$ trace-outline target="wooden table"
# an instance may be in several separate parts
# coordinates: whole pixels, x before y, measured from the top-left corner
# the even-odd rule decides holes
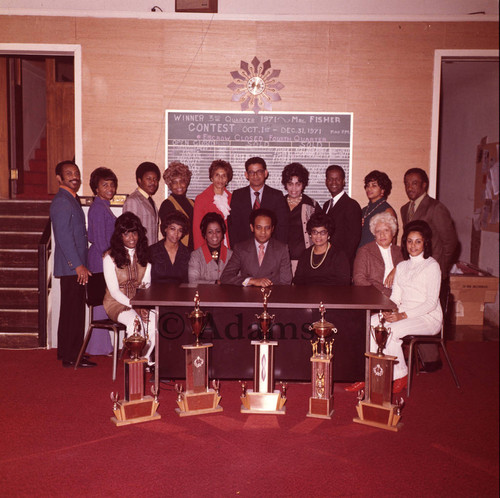
[[[321,301],[327,310],[325,319],[335,324],[340,332],[334,338],[339,341],[342,333],[333,316],[336,310],[364,310],[365,343],[361,355],[370,348],[370,318],[373,311],[393,309],[395,304],[373,287],[349,286],[274,286],[268,304],[268,312],[276,315],[276,320],[286,321],[293,315],[295,310],[308,310],[311,321],[320,320],[318,308]],[[156,363],[155,376],[155,387],[159,386],[160,364],[159,354],[160,346],[160,307],[165,307],[169,310],[183,308],[177,316],[183,316],[185,311],[191,311],[194,306],[194,295],[197,289],[200,296],[200,306],[202,310],[222,308],[243,313],[249,313],[250,309],[256,313],[262,312],[263,297],[260,288],[228,285],[184,284],[179,285],[153,283],[148,289],[139,290],[131,303],[135,306],[156,307],[156,342],[155,359]],[[248,340],[244,338],[250,354],[254,354]],[[204,342],[209,342],[209,338],[202,336]],[[230,358],[225,359],[229,362]]]

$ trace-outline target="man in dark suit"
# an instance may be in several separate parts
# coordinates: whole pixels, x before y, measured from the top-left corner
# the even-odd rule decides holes
[[[405,190],[410,201],[401,207],[401,214],[403,227],[412,220],[425,220],[432,229],[432,256],[440,265],[442,279],[440,297],[442,307],[445,312],[449,291],[449,272],[453,264],[458,241],[457,235],[452,218],[447,208],[439,201],[430,197],[427,193],[429,184],[429,180],[426,172],[419,168],[411,168],[405,174],[404,178]],[[433,344],[423,344],[419,346],[419,355],[423,363],[423,370],[429,372],[439,369],[441,365],[438,347]]]
[[[440,265],[442,275],[442,279],[448,279],[450,269],[454,262],[455,251],[457,247],[458,239],[452,218],[447,208],[439,201],[430,197],[427,193],[429,182],[427,174],[425,171],[419,168],[412,168],[405,173],[404,180],[406,193],[410,201],[401,207],[401,215],[403,223],[403,227],[412,220],[423,220],[427,222],[432,230],[432,257],[437,260]]]
[[[158,229],[159,223],[158,210],[155,204],[152,196],[157,192],[161,175],[159,168],[155,163],[147,162],[143,162],[136,168],[136,180],[138,188],[128,196],[123,206],[123,212],[131,212],[138,216],[142,224],[146,229],[146,233],[148,240],[149,247],[158,241]]]
[[[332,245],[336,248],[344,251],[349,260],[351,268],[351,275],[356,252],[361,236],[362,227],[361,222],[362,214],[360,206],[357,202],[349,197],[344,191],[345,183],[345,173],[342,167],[336,165],[332,165],[327,168],[325,183],[332,197],[332,198],[323,205],[323,212],[329,216],[333,222],[334,226],[334,233],[332,239]]]
[[[74,366],[83,341],[85,322],[85,287],[91,274],[87,267],[87,238],[85,218],[77,193],[81,184],[80,172],[76,164],[72,161],[64,161],[57,164],[55,172],[59,185],[59,190],[51,203],[50,214],[55,238],[54,276],[60,279],[60,311],[58,329],[58,356],[64,367]],[[86,356],[80,362],[80,367],[87,367],[96,366]]]
[[[265,160],[259,157],[252,157],[245,162],[245,176],[249,182],[249,186],[237,190],[233,192],[230,206],[231,210],[228,220],[229,236],[231,247],[252,237],[252,233],[248,222],[250,214],[252,210],[260,207],[268,209],[274,212],[276,216],[276,224],[274,233],[274,237],[286,244],[287,240],[287,232],[288,208],[282,192],[266,185],[265,182],[268,176],[267,166]]]
[[[249,223],[253,237],[236,245],[234,251],[221,276],[221,283],[226,284],[249,286],[267,287],[273,285],[290,285],[292,280],[291,264],[287,245],[271,237],[273,233],[276,220],[274,212],[263,208],[251,211]]]

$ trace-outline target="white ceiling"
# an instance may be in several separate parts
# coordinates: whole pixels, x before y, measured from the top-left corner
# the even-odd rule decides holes
[[[456,18],[464,16],[472,20],[498,20],[499,8],[499,0],[323,0],[218,0],[218,13],[215,18],[249,19],[274,18],[298,21],[305,20],[336,18],[342,20],[346,18],[366,17],[394,19],[419,18],[433,19],[438,18]],[[175,14],[175,0],[0,0],[0,14],[72,15],[142,17],[199,17],[199,14]],[[162,12],[150,12],[153,6],[161,7]],[[197,0],[190,0],[195,4]]]

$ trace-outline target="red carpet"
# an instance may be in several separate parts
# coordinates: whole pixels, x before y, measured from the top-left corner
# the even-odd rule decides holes
[[[111,379],[111,358],[97,356],[98,368],[75,370],[62,368],[54,351],[0,351],[0,419],[2,432],[0,448],[0,492],[2,496],[226,496],[495,496],[499,494],[498,477],[498,343],[449,343],[449,349],[463,388],[457,391],[446,364],[439,372],[418,376],[403,412],[404,426],[400,432],[394,433],[355,424],[355,395],[343,392],[343,384],[335,387],[335,410],[332,420],[306,418],[310,385],[290,384],[286,416],[240,414],[238,382],[221,382],[223,413],[194,417],[179,418],[175,413],[175,394],[169,385],[162,384],[159,412],[163,418],[158,421],[121,427],[111,424],[112,406],[109,393],[117,390],[123,395],[122,364],[115,384]]]

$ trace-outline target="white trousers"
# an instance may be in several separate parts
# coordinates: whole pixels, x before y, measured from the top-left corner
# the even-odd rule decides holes
[[[386,347],[383,352],[387,355],[391,355],[397,357],[394,367],[393,381],[408,375],[408,370],[402,348],[402,338],[408,335],[433,335],[440,332],[441,322],[431,317],[423,315],[419,317],[404,319],[393,323],[385,322],[384,326],[392,331],[387,343]],[[377,345],[372,334],[370,340],[370,351],[377,353]],[[379,324],[379,318],[377,313],[371,316],[371,323],[374,328]]]
[[[138,316],[141,327],[140,334],[143,335],[149,334],[149,338],[143,356],[147,358],[149,363],[153,363],[155,359],[151,357],[155,344],[155,327],[151,310],[148,315],[149,322],[144,322],[139,314],[133,309],[132,309],[121,312],[118,316],[118,321],[126,326],[126,336],[128,337],[134,333],[135,320]]]

